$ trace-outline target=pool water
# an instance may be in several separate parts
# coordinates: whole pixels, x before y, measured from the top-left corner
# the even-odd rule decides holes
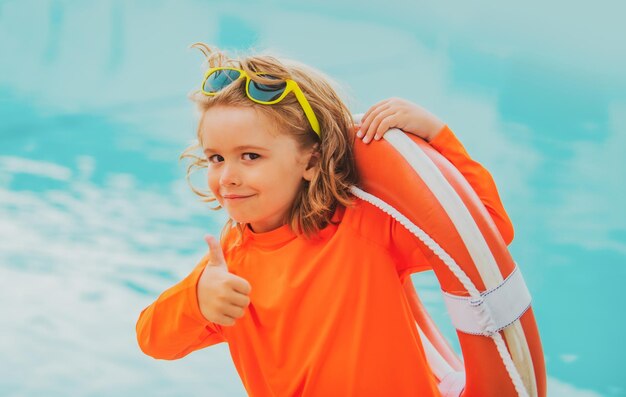
[[[197,86],[203,70],[201,54],[187,46],[198,40],[232,49],[263,49],[313,65],[335,79],[354,113],[393,95],[417,102],[447,122],[464,143],[471,155],[491,170],[517,233],[511,250],[528,283],[545,350],[550,396],[624,396],[626,391],[622,364],[626,348],[621,335],[625,324],[619,313],[624,300],[621,290],[626,274],[626,177],[626,66],[625,29],[619,18],[626,11],[621,3],[574,6],[568,3],[509,5],[420,5],[395,0],[368,8],[354,1],[297,4],[285,1],[236,2],[162,1],[157,2],[0,0],[0,314],[0,396],[225,396],[246,395],[224,343],[173,361],[156,361],[142,354],[136,344],[134,326],[139,312],[163,291],[186,275],[205,252],[204,233],[218,233],[226,216],[210,210],[191,193],[184,179],[185,169],[177,157],[194,139],[197,114],[185,95]],[[419,274],[413,280],[432,313],[449,337],[454,339],[433,274]]]

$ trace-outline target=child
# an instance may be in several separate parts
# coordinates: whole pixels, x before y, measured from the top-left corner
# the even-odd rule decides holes
[[[367,111],[355,137],[351,114],[322,75],[306,66],[283,62],[268,56],[254,56],[235,60],[202,44],[197,44],[207,57],[210,68],[204,78],[202,91],[193,96],[201,112],[198,130],[198,145],[189,149],[182,156],[196,158],[191,167],[207,167],[209,193],[195,192],[225,208],[230,219],[223,231],[220,245],[212,236],[205,237],[210,250],[186,279],[170,288],[142,312],[136,325],[139,344],[144,353],[159,359],[177,359],[201,348],[227,341],[235,366],[250,396],[438,396],[436,381],[429,369],[411,311],[402,289],[402,281],[412,273],[428,269],[430,253],[417,250],[414,236],[384,212],[349,195],[349,186],[358,183],[351,146],[376,143],[393,126],[425,139],[456,166],[470,182],[496,222],[508,244],[512,238],[512,228],[489,173],[470,158],[448,127],[429,112],[407,101],[396,98],[380,102]],[[206,157],[195,157],[188,152],[200,146]],[[385,158],[373,166],[385,167]]]

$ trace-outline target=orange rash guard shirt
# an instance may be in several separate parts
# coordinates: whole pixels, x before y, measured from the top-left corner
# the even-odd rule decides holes
[[[338,207],[333,217],[333,222],[321,231],[318,238],[307,240],[294,234],[287,225],[266,233],[254,233],[248,228],[244,233],[242,245],[225,253],[229,271],[248,280],[251,285],[250,304],[233,326],[221,326],[207,321],[200,312],[197,297],[197,282],[208,260],[206,255],[189,276],[166,291],[141,313],[137,325],[137,338],[142,351],[156,359],[178,359],[193,351],[221,342],[227,342],[236,368],[249,395],[257,397],[274,396],[439,396],[434,378],[428,366],[411,311],[402,288],[403,278],[414,272],[429,269],[429,254],[415,248],[415,238],[391,217],[369,204],[355,198],[355,207]],[[486,169],[470,158],[459,141],[446,125],[430,144],[452,162],[469,181],[492,216],[507,243],[513,239],[513,229],[502,205],[492,178]],[[230,233],[223,242],[225,248],[236,233]]]

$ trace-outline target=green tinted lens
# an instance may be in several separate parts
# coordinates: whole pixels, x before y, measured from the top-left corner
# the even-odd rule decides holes
[[[279,98],[281,94],[285,91],[286,87],[286,82],[282,81],[279,81],[275,84],[261,84],[254,81],[250,80],[248,88],[248,92],[251,97],[256,100],[264,102],[271,102]],[[267,78],[268,76],[262,76]]]
[[[210,93],[214,93],[219,91],[238,79],[241,75],[241,72],[237,70],[227,69],[223,69],[221,70],[217,70],[210,74],[206,80],[203,86],[203,91]]]

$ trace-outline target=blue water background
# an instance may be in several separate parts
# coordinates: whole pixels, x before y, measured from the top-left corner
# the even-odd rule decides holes
[[[198,40],[235,50],[259,49],[306,62],[333,77],[342,87],[352,111],[361,112],[375,102],[391,96],[405,97],[431,110],[450,125],[474,157],[492,171],[517,234],[510,248],[528,283],[545,350],[550,396],[625,396],[623,294],[626,271],[626,177],[626,29],[622,21],[626,7],[617,1],[578,5],[563,1],[502,4],[496,1],[424,4],[395,0],[369,5],[355,1],[288,2],[283,0],[248,2],[166,1],[0,1],[0,396],[227,396],[246,395],[224,344],[196,352],[178,361],[157,361],[141,354],[135,342],[134,325],[139,312],[165,289],[187,275],[205,251],[204,233],[218,233],[225,216],[210,211],[188,190],[178,155],[194,138],[197,114],[185,95],[197,86],[203,70],[201,53],[186,47]],[[449,337],[454,339],[432,274],[413,277],[432,313]]]

